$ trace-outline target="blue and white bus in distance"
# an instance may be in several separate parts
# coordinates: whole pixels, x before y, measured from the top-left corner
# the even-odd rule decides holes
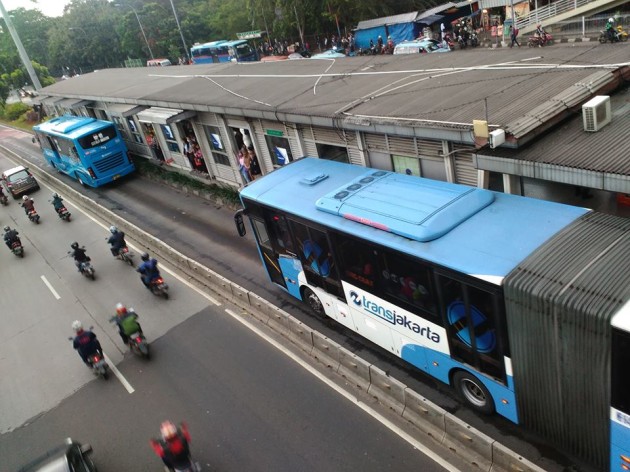
[[[202,44],[195,44],[191,49],[191,57],[194,64],[215,63],[221,63],[234,61],[237,62],[254,62],[259,60],[257,52],[250,44],[247,40],[240,40],[230,41],[220,40]]]
[[[429,375],[451,385],[470,407],[485,414],[494,412],[541,435],[560,448],[582,457],[602,470],[611,466],[616,471],[630,465],[630,376],[626,375],[630,359],[630,220],[555,203],[321,159],[302,158],[248,184],[240,192],[243,208],[234,216],[240,236],[246,234],[242,214],[249,216],[263,264],[272,282],[307,304],[316,315],[333,319]]]
[[[55,169],[76,179],[83,185],[97,187],[118,179],[134,171],[135,168],[129,156],[127,148],[116,127],[112,122],[81,116],[63,115],[33,127],[36,136],[47,162]]]

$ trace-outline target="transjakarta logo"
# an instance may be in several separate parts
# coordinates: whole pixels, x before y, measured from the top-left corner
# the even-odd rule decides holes
[[[362,308],[365,312],[378,317],[394,325],[403,327],[431,341],[436,344],[440,344],[440,334],[434,330],[432,331],[430,326],[422,326],[406,314],[398,314],[395,309],[388,308],[369,298],[369,294],[360,294],[354,290],[350,290],[349,297],[352,302],[358,308]]]

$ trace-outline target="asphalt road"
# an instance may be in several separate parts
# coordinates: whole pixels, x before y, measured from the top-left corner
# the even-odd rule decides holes
[[[7,249],[0,251],[0,296],[4,303],[1,314],[0,361],[0,470],[15,470],[68,437],[93,444],[95,462],[101,471],[160,470],[160,464],[147,443],[156,434],[163,419],[187,420],[193,436],[193,455],[205,470],[246,471],[346,471],[422,470],[430,472],[445,469],[424,454],[420,442],[406,440],[401,429],[383,424],[389,415],[367,398],[354,398],[327,378],[325,368],[317,369],[297,352],[286,351],[270,331],[262,329],[260,335],[239,321],[239,314],[201,294],[162,268],[171,289],[170,300],[159,299],[143,288],[134,269],[112,257],[104,240],[108,230],[68,204],[74,218],[69,223],[59,220],[47,200],[51,191],[45,188],[32,194],[42,219],[39,225],[29,222],[17,200],[0,209],[0,223],[18,229],[25,248],[25,258],[17,258]],[[117,374],[107,381],[93,378],[67,340],[74,318],[93,326]],[[118,300],[136,309],[153,353],[150,362],[128,353],[109,319]],[[78,273],[66,250],[74,239],[85,245],[96,269],[95,282]],[[0,169],[13,165],[0,156]]]
[[[101,189],[83,188],[83,192],[99,203],[134,223],[183,253],[248,289],[281,307],[303,322],[337,342],[369,362],[378,366],[406,384],[422,395],[469,424],[548,470],[559,463],[568,466],[576,465],[576,461],[519,427],[498,416],[488,417],[478,415],[460,402],[449,387],[407,366],[403,362],[343,327],[313,317],[303,306],[270,283],[258,256],[251,233],[244,238],[239,238],[234,227],[232,210],[218,207],[207,201],[138,177],[131,177]],[[1,145],[46,168],[38,146],[32,144],[29,134],[0,127]],[[77,189],[82,189],[77,182],[62,176],[63,181]],[[41,199],[48,199],[49,195],[45,194]]]

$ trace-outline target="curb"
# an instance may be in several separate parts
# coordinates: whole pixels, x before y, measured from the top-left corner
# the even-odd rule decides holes
[[[191,282],[233,303],[290,341],[333,372],[348,380],[353,386],[367,393],[400,417],[412,424],[437,444],[447,447],[451,452],[475,469],[490,471],[544,472],[544,470],[498,442],[460,420],[415,392],[377,367],[368,363],[328,338],[300,322],[284,311],[254,293],[243,288],[170,247],[158,239],[65,184],[33,163],[29,162],[0,144],[2,149],[31,170],[36,177],[60,193],[67,195],[85,211],[122,229],[136,245],[152,252],[166,263],[174,267]]]
[[[598,43],[598,36],[592,37],[582,37],[564,38],[554,39],[551,45],[561,43],[572,43],[593,42]],[[498,43],[494,41],[484,41],[479,43],[481,47],[493,49],[505,48],[509,48],[509,41],[499,41]],[[521,43],[521,47],[527,47],[526,41],[522,41],[522,38],[518,38]]]

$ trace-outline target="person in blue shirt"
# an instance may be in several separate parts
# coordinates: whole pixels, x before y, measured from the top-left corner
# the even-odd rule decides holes
[[[107,242],[111,247],[110,249],[113,256],[117,258],[121,249],[127,246],[125,239],[125,232],[121,231],[115,226],[111,226],[109,229],[111,235],[107,241]]]
[[[53,193],[52,198],[52,203],[54,208],[57,213],[59,213],[60,209],[64,207],[63,200],[57,193]]]
[[[142,261],[141,265],[137,268],[137,272],[141,273],[141,279],[146,288],[150,289],[151,282],[160,277],[160,273],[158,267],[158,261],[154,258],[150,258],[149,254],[145,252],[141,256]]]
[[[76,334],[73,341],[73,348],[78,351],[81,358],[86,365],[90,366],[89,357],[98,352],[101,356],[103,355],[102,348],[95,334],[91,331],[84,331],[81,321],[75,320],[72,324],[72,328]]]

